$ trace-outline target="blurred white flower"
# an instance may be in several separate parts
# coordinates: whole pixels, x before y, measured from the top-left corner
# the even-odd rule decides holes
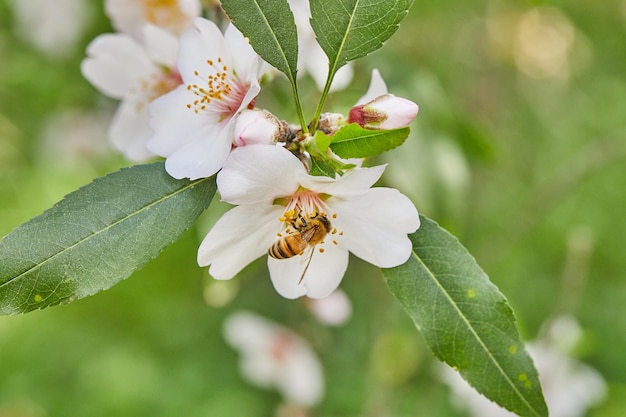
[[[309,73],[314,80],[318,88],[322,90],[326,82],[329,66],[328,58],[318,43],[314,32],[309,20],[311,16],[310,9],[309,0],[288,0],[289,5],[293,13],[296,25],[298,38],[298,75]],[[347,87],[353,78],[353,71],[352,64],[348,63],[337,71],[333,80],[330,91],[334,91],[341,90]]]
[[[229,25],[224,35],[213,22],[202,18],[196,18],[193,26],[183,33],[180,39],[178,66],[183,82],[178,88],[158,98],[150,106],[151,115],[150,126],[155,130],[147,145],[154,152],[166,158],[166,169],[170,175],[178,179],[187,177],[193,179],[211,176],[221,168],[235,143],[234,132],[235,122],[241,111],[253,107],[254,99],[260,91],[259,78],[270,68],[254,51],[247,40],[233,25]]]
[[[306,305],[309,311],[322,323],[331,326],[339,326],[347,322],[350,318],[352,314],[352,306],[350,301],[345,292],[340,289],[337,289],[327,297],[319,299],[306,299]]]
[[[129,35],[140,41],[144,40],[143,26],[147,23],[160,27],[177,37],[190,25],[195,17],[200,16],[202,10],[200,0],[105,0],[105,11],[110,18],[114,28],[118,31]]]
[[[51,56],[65,56],[72,53],[87,25],[89,14],[85,0],[10,0],[9,4],[13,7],[17,23],[16,27],[19,36],[23,38],[45,53]]]
[[[567,350],[571,349],[581,334],[580,328],[573,317],[565,316],[559,318],[548,324],[548,328],[543,337],[527,345],[527,349],[534,361],[538,371],[549,413],[551,417],[580,417],[585,416],[588,408],[600,402],[604,397],[606,389],[606,383],[600,374],[592,368],[568,356]],[[447,366],[441,368],[441,378],[451,388],[454,402],[461,408],[467,409],[472,417],[516,417],[516,415],[500,407],[475,391],[456,371]]]
[[[278,293],[287,298],[295,298],[305,295],[312,298],[325,298],[338,287],[348,266],[348,251],[379,267],[392,267],[404,263],[410,255],[412,246],[407,234],[415,231],[420,226],[416,208],[410,200],[395,189],[371,186],[380,178],[386,166],[356,168],[337,178],[311,176],[298,158],[281,146],[251,145],[235,149],[218,175],[217,181],[222,200],[237,206],[223,215],[204,239],[198,251],[198,263],[202,266],[211,265],[209,272],[215,279],[231,279],[246,265],[268,252],[268,265],[272,282]]]
[[[154,155],[146,148],[146,142],[150,136],[148,103],[178,86],[182,81],[175,65],[177,50],[177,41],[172,35],[153,25],[145,25],[144,30],[145,44],[141,44],[126,34],[104,34],[97,37],[90,43],[87,49],[88,57],[83,60],[81,67],[83,75],[104,94],[110,97],[122,100],[109,130],[109,137],[114,147],[122,152],[130,161],[143,161]]]
[[[321,401],[324,391],[324,380],[322,367],[317,357],[306,341],[286,328],[278,325],[256,314],[249,312],[241,311],[233,314],[224,321],[224,336],[227,342],[241,354],[240,368],[244,377],[251,383],[264,388],[276,388],[285,399],[289,402],[308,407],[314,406]]]

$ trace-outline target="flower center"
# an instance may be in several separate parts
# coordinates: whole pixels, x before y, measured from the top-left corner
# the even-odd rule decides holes
[[[328,242],[337,245],[339,239],[343,236],[343,232],[339,231],[335,226],[334,223],[338,216],[337,213],[332,213],[329,207],[324,201],[324,196],[310,190],[301,188],[295,193],[287,199],[280,199],[275,201],[275,204],[280,204],[285,205],[285,210],[279,220],[282,224],[282,231],[278,233],[278,237],[298,233],[306,236],[306,242],[311,245],[323,244],[326,237],[328,237]],[[317,229],[316,233],[310,233],[309,230]],[[319,247],[319,251],[324,252],[323,247]]]
[[[161,72],[156,72],[151,74],[149,79],[143,79],[140,84],[139,91],[135,90],[131,91],[133,93],[138,95],[135,106],[137,111],[141,110],[146,104],[171,91],[183,83],[182,79],[177,69],[163,68]]]
[[[246,93],[249,88],[249,84],[241,82],[235,73],[222,63],[222,59],[218,57],[217,61],[207,60],[206,63],[209,67],[208,75],[203,78],[198,70],[194,70],[194,74],[200,82],[187,85],[187,89],[197,97],[192,103],[187,104],[187,108],[192,109],[197,115],[201,112],[208,112],[220,115],[220,119],[232,117],[239,110]]]
[[[160,27],[166,28],[169,31],[177,34],[187,26],[189,19],[190,18],[181,11],[178,0],[141,0],[142,13],[146,21]]]

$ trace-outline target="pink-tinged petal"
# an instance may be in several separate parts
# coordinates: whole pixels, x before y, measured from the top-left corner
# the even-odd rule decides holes
[[[197,261],[200,266],[210,265],[209,273],[216,279],[229,279],[233,277],[252,261],[265,254],[277,237],[276,233],[280,228],[279,217],[282,213],[278,206],[237,206],[225,213],[218,221],[207,235],[199,247]]]
[[[372,72],[370,84],[368,90],[365,95],[360,98],[355,105],[356,106],[367,103],[382,95],[387,94],[388,92],[387,86],[378,69],[373,69]]]
[[[217,178],[218,188],[223,200],[232,204],[271,204],[275,198],[292,195],[297,189],[298,184],[295,178],[296,173],[305,171],[304,166],[293,154],[280,146],[268,145],[251,145],[234,149],[224,165]]]
[[[349,171],[335,180],[325,177],[305,175],[299,175],[298,180],[303,187],[314,191],[318,193],[322,193],[334,196],[347,197],[359,195],[368,192],[373,184],[380,179],[387,165],[380,165],[368,168],[356,168]]]
[[[416,231],[420,223],[417,210],[411,201],[397,190],[388,188],[374,188],[368,193],[353,199],[340,199],[331,197],[326,203],[336,212],[337,216],[333,221],[333,226],[343,233],[341,245],[360,258],[379,267],[387,268],[397,266],[405,262],[411,254],[412,246],[407,234]]]
[[[234,142],[236,146],[242,146],[258,144],[270,145],[275,141],[281,127],[280,122],[277,118],[267,111],[263,110],[244,110],[236,119],[234,131]]]
[[[126,158],[134,162],[142,162],[153,157],[155,155],[147,149],[146,143],[152,132],[148,126],[149,114],[147,106],[144,106],[138,109],[135,103],[122,102],[118,109],[112,122],[109,133],[110,141],[115,148],[123,153]]]
[[[215,68],[207,63],[207,60],[211,60],[215,65],[224,66],[222,65],[231,66],[231,61],[230,55],[234,51],[229,51],[225,48],[223,34],[213,22],[202,18],[195,18],[193,26],[182,33],[179,45],[178,68],[183,80],[187,84],[200,84],[206,81],[208,76],[215,74]],[[219,58],[222,62],[218,63]]]
[[[268,256],[268,265],[272,282],[277,292],[285,298],[293,299],[305,295],[311,298],[322,298],[327,296],[337,288],[341,281],[347,268],[349,256],[347,249],[328,243],[317,245],[311,249],[305,251],[303,255],[299,255],[288,259],[275,259]],[[303,278],[306,266],[310,259],[310,263]]]
[[[141,80],[150,80],[150,75],[159,72],[158,68],[152,63],[143,47],[127,35],[115,34],[105,34],[97,37],[90,43],[87,49],[88,56],[81,64],[81,70],[86,79],[103,93],[110,97],[120,99],[136,93],[140,86]]]
[[[192,141],[194,132],[210,128],[217,123],[217,118],[205,113],[196,114],[186,106],[195,99],[194,95],[182,85],[172,91],[159,97],[150,103],[150,126],[154,132],[148,143],[149,149],[159,155],[167,157]]]
[[[222,168],[230,153],[232,146],[232,141],[227,132],[218,128],[206,127],[194,133],[189,142],[167,157],[165,164],[166,171],[173,177],[178,179],[187,178],[193,180],[208,177],[216,173]]]
[[[365,104],[353,107],[348,113],[348,123],[356,123],[365,128],[370,129],[393,129],[405,127],[409,125],[417,115],[419,108],[416,104],[409,100],[389,94],[384,94]]]
[[[147,52],[150,58],[155,62],[168,68],[173,68],[176,66],[176,62],[178,49],[178,39],[168,32],[156,26],[147,23],[144,27],[144,38]]]

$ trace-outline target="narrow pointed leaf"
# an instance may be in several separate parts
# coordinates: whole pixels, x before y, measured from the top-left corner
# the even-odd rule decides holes
[[[47,211],[20,226],[0,241],[0,314],[16,314],[76,300],[109,288],[145,264],[181,235],[209,205],[216,190],[214,177],[193,182],[173,179],[166,173],[162,161],[152,164],[133,166],[97,179],[90,184],[70,194]]]
[[[350,124],[341,128],[331,136],[331,141],[330,148],[334,153],[343,158],[359,158],[376,156],[399,146],[405,141],[409,134],[410,130],[408,127],[390,130],[375,130],[365,129],[356,124]]]
[[[438,358],[457,369],[464,378],[480,392],[503,407],[523,417],[544,417],[548,415],[537,374],[531,358],[525,349],[516,326],[516,319],[506,299],[493,284],[458,240],[431,220],[423,217],[420,229],[410,236],[413,244],[413,252],[406,264],[397,267],[383,270],[383,276],[389,288],[414,321],[431,349]]]
[[[297,32],[293,15],[286,0],[222,0],[221,5],[235,26],[248,38],[255,51],[266,61],[280,71],[287,75],[291,82],[295,84],[298,51]]]
[[[317,36],[318,42],[330,60],[330,74],[334,74],[337,70],[350,61],[364,56],[380,48],[383,44],[397,29],[401,20],[406,16],[414,0],[341,0],[337,1],[311,0],[311,24]]]

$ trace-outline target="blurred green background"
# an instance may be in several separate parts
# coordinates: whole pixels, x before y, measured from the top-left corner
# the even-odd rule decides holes
[[[514,306],[524,338],[534,339],[543,321],[556,314],[575,314],[585,333],[576,355],[604,375],[609,389],[605,401],[587,413],[595,417],[622,417],[626,408],[626,222],[622,219],[626,200],[626,1],[436,1],[416,0],[404,24],[383,49],[355,63],[355,80],[346,91],[333,94],[326,108],[345,112],[367,88],[371,68],[380,68],[391,92],[419,103],[420,111],[407,144],[377,160],[391,164],[382,180],[409,195],[422,213],[438,221],[460,239]],[[142,270],[110,290],[72,304],[14,317],[0,317],[0,417],[61,416],[272,416],[280,399],[277,393],[249,386],[238,373],[237,354],[222,340],[222,320],[236,309],[249,309],[287,325],[309,340],[324,364],[327,394],[312,416],[464,416],[450,404],[448,388],[436,379],[436,363],[412,324],[388,292],[377,269],[353,257],[342,287],[353,302],[353,316],[345,326],[330,329],[315,321],[302,302],[282,299],[272,289],[264,261],[253,263],[233,283],[234,299],[216,299],[209,275],[194,262],[200,240],[225,207],[216,203],[190,231]],[[117,103],[102,96],[81,76],[79,68],[87,44],[100,33],[112,31],[100,1],[84,2],[85,16],[76,41],[55,52],[35,46],[29,38],[43,23],[19,23],[8,0],[0,0],[0,232],[4,235],[82,185],[127,163],[108,148],[105,130]],[[286,81],[279,79],[258,98],[257,106],[271,108],[279,117],[295,121]],[[304,110],[312,113],[317,95],[311,80],[302,79]],[[44,15],[46,21],[80,22],[78,14]]]

